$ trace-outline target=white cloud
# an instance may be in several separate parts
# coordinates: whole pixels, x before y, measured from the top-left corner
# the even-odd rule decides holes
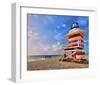
[[[28,32],[28,38],[31,38],[32,37],[32,33],[33,33],[30,29]]]
[[[63,39],[63,37],[61,33],[56,33],[57,34],[53,37],[58,41]]]
[[[62,46],[60,42],[59,41],[54,44],[51,45],[51,46],[48,44],[47,44],[42,40],[40,35],[38,34],[40,33],[34,32],[31,30],[29,30],[28,33],[28,55],[45,55],[43,54],[47,55],[51,55],[58,54],[61,52],[62,48]]]
[[[57,42],[57,45],[60,45],[60,42]]]
[[[58,24],[57,29],[60,29],[60,26]]]
[[[66,24],[62,24],[62,27],[66,27]]]
[[[84,42],[88,42],[88,40],[84,40]]]
[[[52,45],[52,50],[56,51],[60,49],[60,51],[63,47],[63,44],[62,46],[60,42],[56,42],[58,43]]]

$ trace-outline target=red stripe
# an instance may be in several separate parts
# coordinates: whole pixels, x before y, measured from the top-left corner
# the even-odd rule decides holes
[[[78,45],[82,47],[83,49],[84,45],[84,44],[79,45],[81,44],[69,44],[68,47],[71,47],[78,46]]]
[[[76,55],[84,55],[86,53],[76,53]]]
[[[68,45],[68,47],[77,46],[79,45],[77,44],[70,44],[72,45]]]
[[[85,53],[86,52],[78,51],[74,54],[79,55],[84,55]]]
[[[71,41],[70,41],[67,43],[71,43],[79,41],[77,40],[73,40]]]
[[[72,40],[68,42],[68,44],[76,42],[78,42],[78,40]],[[85,41],[81,40],[82,43]]]

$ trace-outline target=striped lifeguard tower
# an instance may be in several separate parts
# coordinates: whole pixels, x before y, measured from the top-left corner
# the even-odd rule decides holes
[[[64,49],[64,54],[62,58],[61,57],[60,61],[72,61],[77,62],[81,61],[84,57],[85,53],[83,49],[84,49],[84,42],[85,32],[79,27],[78,23],[73,23],[71,27],[71,29],[68,33],[68,34],[65,35],[65,37],[68,41],[66,47]]]

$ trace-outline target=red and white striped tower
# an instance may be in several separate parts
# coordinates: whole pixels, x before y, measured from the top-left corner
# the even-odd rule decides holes
[[[85,53],[83,49],[84,47],[84,42],[85,32],[79,27],[78,23],[74,23],[74,25],[73,23],[71,29],[65,37],[67,39],[68,39],[67,47],[64,49],[64,55],[68,56],[66,57],[69,58],[76,60],[82,59],[84,57]]]

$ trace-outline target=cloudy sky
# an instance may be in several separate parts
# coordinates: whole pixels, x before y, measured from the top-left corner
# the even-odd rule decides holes
[[[64,37],[69,31],[71,27],[72,23],[77,22],[78,22],[79,25],[81,29],[85,31],[86,34],[85,39],[85,47],[84,49],[87,53],[88,51],[88,44],[89,36],[88,38],[89,31],[88,33],[89,29],[89,17],[87,16],[69,16],[53,15],[47,15],[31,14],[27,14],[27,19],[28,23],[27,21],[28,33],[28,55],[34,55],[41,54],[39,55],[48,54],[46,55],[51,54],[57,54],[61,53],[61,50],[66,46],[67,42],[67,41]]]

